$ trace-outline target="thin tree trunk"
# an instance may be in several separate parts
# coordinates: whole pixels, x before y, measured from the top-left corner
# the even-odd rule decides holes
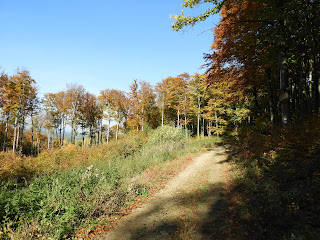
[[[6,142],[7,138],[8,130],[9,116],[7,116],[6,120],[6,124],[5,133],[3,141],[3,151],[6,151]]]
[[[77,134],[76,128],[74,126],[73,139],[73,144],[76,144],[76,140]]]
[[[280,85],[279,104],[281,113],[282,125],[284,127],[288,126],[290,120],[289,99],[288,84],[287,67],[287,61],[283,50],[282,48],[284,47],[279,47],[278,58],[279,62],[280,78]]]
[[[31,154],[34,155],[34,127],[33,118],[33,114],[31,114],[31,130],[32,134],[31,137],[32,145]]]
[[[306,96],[306,84],[304,70],[304,64],[302,60],[300,60],[299,69],[299,103],[300,115],[302,119],[303,119],[306,114],[307,105]]]
[[[71,125],[71,135],[70,140],[72,144],[73,142],[73,129],[74,127],[73,126],[74,122],[73,124],[73,120],[72,118]]]
[[[319,34],[319,24],[317,24],[317,27],[310,28],[312,32],[313,39],[314,45],[312,49],[313,54],[314,66],[314,92],[315,90],[314,97],[315,95],[314,104],[316,113],[320,113],[320,83],[319,79],[320,75],[320,68],[319,63],[320,65],[319,56],[319,39],[317,35]],[[314,18],[315,19],[318,14],[319,10],[318,6],[316,4],[312,4],[312,11]]]
[[[15,116],[14,131],[13,147],[12,145],[13,148],[12,151],[13,149],[13,153],[15,153],[16,147],[16,142],[17,130],[16,132],[17,128],[17,125],[16,127],[17,123],[17,116]]]
[[[274,124],[275,122],[275,107],[273,95],[273,90],[271,78],[271,70],[272,69],[268,68],[266,69],[265,70],[265,74],[268,85],[269,104],[270,118],[271,123]]]
[[[59,146],[60,146],[64,145],[62,143],[62,126],[60,125],[57,134],[58,132],[58,136]]]
[[[205,119],[203,116],[202,121],[203,119],[202,126],[202,137],[204,137],[205,133]]]
[[[117,122],[116,129],[116,142],[118,139],[118,132],[119,126],[119,122]]]
[[[90,132],[90,140],[89,145],[91,148],[93,140],[92,137],[93,139],[92,127],[91,125],[89,130]]]
[[[107,137],[107,143],[109,143],[110,129],[110,119],[107,120],[109,120],[108,123]]]
[[[101,144],[105,143],[104,142],[103,132],[102,128],[103,130],[102,119],[100,122],[100,134]]]
[[[163,127],[164,123],[164,100],[162,103],[162,107],[161,116],[162,114],[161,119],[161,127]]]
[[[20,132],[20,127],[21,126],[17,127],[17,131],[16,144],[16,151],[19,151],[19,146]]]
[[[313,59],[314,57],[313,63],[314,61],[312,74],[313,84],[314,105],[314,112],[319,113],[319,99],[320,101],[319,94],[319,82],[318,69],[319,67],[316,61],[316,53],[314,53]]]
[[[62,142],[64,142],[65,136],[65,127],[66,123],[65,125],[65,119],[63,119],[63,124],[62,137]]]
[[[62,146],[63,145],[62,140],[62,127],[63,123],[62,122],[62,118],[59,126],[59,145]]]
[[[59,141],[58,128],[55,129],[56,135],[56,139],[58,143]]]
[[[142,133],[144,130],[144,119],[142,117],[142,122],[141,129]]]
[[[47,133],[47,148],[49,151],[50,147],[50,131],[48,128]]]
[[[256,115],[259,115],[260,113],[260,106],[258,100],[257,94],[257,90],[256,87],[253,88],[254,102],[256,106],[257,112],[256,110]]]
[[[187,123],[187,117],[186,110],[184,114],[185,120],[184,118],[185,126],[185,132],[186,138],[188,138],[188,134]]]
[[[307,88],[308,92],[307,90],[308,96],[307,100],[308,102],[308,114],[311,114],[312,112],[312,98],[313,96],[312,85],[311,83],[313,79],[312,78],[312,71],[309,71],[309,80],[307,84]]]
[[[81,127],[82,143],[82,147],[84,147],[84,127]]]
[[[184,102],[185,106],[184,107],[184,120],[185,130],[186,138],[188,138],[187,125],[187,108],[186,110],[187,102],[187,96],[185,92],[185,97]]]
[[[23,117],[22,127],[21,128],[20,143],[20,151],[22,151],[23,138],[24,134],[25,124],[25,117]]]
[[[52,129],[52,138],[51,139],[52,149],[54,149],[54,140],[55,142],[54,135],[54,129]],[[56,137],[57,135],[57,128],[56,130]]]
[[[218,119],[217,112],[215,109],[215,118],[216,132],[218,138],[219,136],[219,128]]]
[[[197,123],[197,137],[199,140],[200,136],[200,107],[201,107],[199,103],[199,98],[198,100],[198,108]]]
[[[289,84],[288,77],[287,60],[284,47],[285,47],[285,42],[284,44],[285,36],[285,26],[284,21],[285,20],[281,19],[279,21],[280,25],[279,30],[279,35],[280,37],[278,49],[278,62],[279,74],[280,86],[279,101],[279,105],[281,114],[282,126],[286,128],[289,124],[290,120],[290,112],[289,103],[290,103],[288,90]],[[278,7],[282,15],[280,17],[284,16],[283,15],[283,0],[278,0]]]

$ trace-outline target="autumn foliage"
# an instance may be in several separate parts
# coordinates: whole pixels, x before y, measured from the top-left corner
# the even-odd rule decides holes
[[[232,116],[240,98],[238,92],[233,94],[230,84],[220,83],[210,84],[207,75],[197,74],[191,75],[184,73],[174,77],[169,77],[154,86],[147,82],[135,80],[128,93],[114,89],[101,90],[98,97],[86,91],[83,86],[75,84],[67,84],[66,89],[56,93],[45,93],[42,99],[38,98],[36,83],[27,71],[17,71],[16,75],[10,76],[4,73],[1,74],[1,106],[0,146],[3,151],[18,152],[29,155],[36,155],[45,150],[61,147],[67,143],[88,146],[103,144],[113,139],[117,140],[130,131],[143,131],[149,129],[154,129],[160,126],[169,125],[184,128],[186,138],[195,133],[198,137],[215,134],[219,135],[225,131],[228,119],[237,119]],[[246,117],[250,111],[246,110],[242,117]],[[238,124],[239,119],[232,124]]]

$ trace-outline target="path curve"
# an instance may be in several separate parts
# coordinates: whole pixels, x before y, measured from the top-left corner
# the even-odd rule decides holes
[[[172,220],[174,218],[179,218],[179,215],[184,214],[178,211],[180,202],[176,200],[180,198],[182,193],[185,195],[190,193],[198,188],[203,180],[210,185],[215,185],[224,182],[224,178],[226,159],[225,147],[220,146],[193,159],[192,163],[188,166],[168,183],[165,188],[160,191],[150,198],[147,203],[146,203],[124,218],[121,221],[112,231],[108,232],[104,235],[96,236],[95,239],[121,240],[140,239],[168,239],[170,234],[175,231],[176,227]],[[210,204],[216,200],[218,193],[210,200],[210,203],[204,203],[198,210],[198,214],[207,215],[210,210]],[[200,232],[195,232],[192,239],[203,239],[203,238]]]

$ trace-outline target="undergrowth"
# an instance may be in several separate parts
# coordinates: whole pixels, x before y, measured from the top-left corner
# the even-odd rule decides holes
[[[27,157],[5,153],[0,153],[0,178],[1,182],[0,189],[0,239],[57,239],[70,238],[76,229],[104,215],[109,215],[116,212],[126,200],[134,195],[145,194],[148,183],[134,184],[133,180],[149,167],[155,164],[160,164],[188,153],[195,153],[199,151],[199,145],[203,147],[212,146],[217,139],[203,139],[199,142],[190,139],[187,145],[184,133],[181,129],[166,127],[153,131],[149,137],[136,133],[129,134],[125,138],[98,146],[90,148],[85,148],[69,145],[63,148],[42,153],[37,157]]]
[[[234,138],[230,144],[232,159],[235,163],[233,171],[235,173],[233,182],[229,187],[225,200],[225,206],[219,213],[215,212],[216,216],[224,216],[224,220],[220,222],[221,226],[220,236],[230,236],[224,239],[320,239],[320,135],[319,116],[315,116],[302,124],[296,124],[285,130],[273,127],[261,128],[257,125],[244,128],[239,132],[236,142]]]

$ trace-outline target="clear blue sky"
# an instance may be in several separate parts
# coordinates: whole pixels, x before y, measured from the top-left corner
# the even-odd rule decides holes
[[[53,1],[41,0],[0,0],[0,27],[1,31],[0,44],[0,65],[6,73],[13,74],[18,67],[25,68],[30,71],[32,77],[36,80],[42,94],[48,92],[56,92],[64,89],[67,83],[77,83],[83,85],[88,91],[97,95],[101,89],[112,88],[128,91],[130,85],[134,79],[144,80],[154,84],[169,76],[174,76],[186,72],[192,74],[196,72],[204,72],[198,68],[204,63],[203,53],[209,53],[214,34],[210,31],[202,32],[213,27],[218,22],[219,16],[212,17],[204,23],[200,24],[186,32],[178,33],[171,30],[171,21],[169,14],[180,14],[182,0],[139,0],[135,1],[131,0],[114,1],[102,0],[57,0]],[[203,7],[194,10],[194,14],[201,11]],[[185,16],[189,12],[184,10]]]

